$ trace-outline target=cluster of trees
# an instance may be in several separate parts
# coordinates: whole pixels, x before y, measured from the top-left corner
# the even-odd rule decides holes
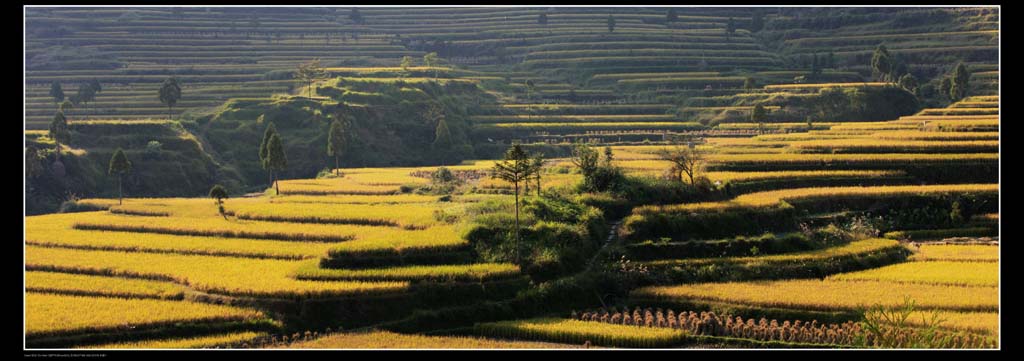
[[[900,58],[890,54],[884,44],[880,44],[876,49],[873,54],[871,61],[872,70],[874,75],[878,80],[896,84],[906,90],[912,93],[916,93],[919,83],[916,77],[910,73],[909,68]]]
[[[951,75],[942,77],[939,83],[939,92],[941,97],[947,97],[951,101],[958,101],[964,98],[968,95],[968,90],[970,74],[965,65],[961,61],[954,69]]]
[[[295,78],[302,84],[306,86],[307,90],[307,97],[312,97],[312,84],[319,80],[327,77],[327,72],[321,65],[319,58],[315,58],[309,62],[305,63],[299,65],[295,73]]]
[[[49,94],[54,100],[59,109],[65,112],[79,105],[87,106],[89,102],[94,101],[98,93],[102,92],[102,86],[98,79],[93,78],[92,80],[82,83],[78,88],[76,93],[67,97],[59,81],[52,82]]]

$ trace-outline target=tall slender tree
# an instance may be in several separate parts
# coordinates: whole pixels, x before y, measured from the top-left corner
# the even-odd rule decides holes
[[[223,199],[227,199],[229,195],[225,188],[219,184],[215,184],[211,189],[208,195],[215,200],[218,206],[218,210],[224,219],[228,219],[223,204]]]
[[[121,148],[118,148],[112,156],[109,163],[108,174],[112,175],[116,174],[118,176],[119,206],[123,201],[123,196],[122,187],[124,174],[131,172],[132,164],[127,158],[124,152]]]
[[[335,163],[335,174],[337,175],[339,171],[339,159],[344,153],[348,145],[347,128],[348,123],[345,119],[338,116],[331,124],[328,137],[328,143],[327,150],[328,154],[334,157]]]
[[[763,124],[767,117],[767,111],[765,107],[761,104],[756,104],[752,111],[751,116],[751,121],[758,124],[759,133],[763,134],[764,128]]]
[[[959,101],[968,95],[970,73],[961,61],[956,67],[951,77],[950,98],[954,101]]]
[[[267,127],[260,145],[259,152],[259,157],[262,167],[268,171],[268,184],[273,184],[273,171],[269,165],[268,160],[268,148],[270,140],[273,136],[278,134],[275,126],[273,122],[270,122]]]
[[[893,61],[891,56],[887,49],[884,45],[880,44],[873,53],[871,64],[873,71],[880,80],[885,81],[890,81],[890,74],[893,70]]]
[[[87,108],[89,102],[95,99],[96,91],[92,86],[92,85],[87,82],[81,84],[78,88],[77,93],[77,97],[80,102]]]
[[[65,100],[65,95],[62,88],[61,84],[57,81],[53,81],[50,88],[49,95],[54,99],[55,105],[59,106],[60,103]]]
[[[167,77],[159,89],[159,100],[168,107],[168,119],[171,119],[172,115],[172,108],[180,99],[182,95],[181,93],[181,89],[176,78],[174,77]]]
[[[54,117],[50,124],[48,134],[50,138],[54,140],[55,144],[55,156],[57,161],[60,161],[61,149],[61,144],[67,144],[71,141],[71,136],[66,118],[63,112],[58,111],[54,116]]]
[[[542,186],[542,172],[545,161],[544,154],[539,152],[533,154],[530,159],[531,171],[534,177],[536,184],[536,190],[537,196],[541,196]]]
[[[279,174],[287,168],[287,159],[281,139],[278,134],[273,134],[268,142],[267,151],[267,163],[270,169],[272,170],[275,190],[275,194],[280,194],[279,189]]]
[[[436,68],[435,68],[438,64],[439,58],[437,52],[431,52],[423,56],[424,65],[429,68],[433,68],[434,75],[434,79],[438,79],[437,78],[438,73]]]
[[[492,178],[500,179],[513,184],[514,188],[515,202],[515,226],[514,230],[515,244],[515,260],[517,264],[520,263],[520,249],[519,245],[520,239],[520,184],[529,179],[533,170],[532,162],[527,154],[517,142],[505,153],[504,160],[495,164],[492,170]]]

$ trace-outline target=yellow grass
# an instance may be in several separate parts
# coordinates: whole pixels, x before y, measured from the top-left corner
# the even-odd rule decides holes
[[[250,320],[264,318],[263,314],[258,311],[229,306],[179,301],[144,299],[128,299],[61,295],[30,292],[25,294],[25,329],[26,337],[31,337],[124,329],[126,327],[141,327],[172,324],[179,322],[199,323]]]
[[[590,322],[570,319],[548,318],[537,318],[533,319],[495,322],[480,324],[475,327],[481,335],[491,336],[550,341],[564,343],[578,343],[585,340],[601,346],[630,347],[669,347],[682,341],[687,337],[687,333],[682,330],[670,328],[652,328],[596,322]]]
[[[192,337],[160,339],[129,342],[110,343],[83,347],[85,349],[205,349],[251,341],[258,338],[264,338],[269,337],[269,333],[246,331],[242,332]]]
[[[828,279],[851,281],[860,281],[867,280],[900,283],[914,283],[944,285],[979,286],[998,287],[999,265],[994,262],[961,262],[939,261],[929,261],[925,262],[910,262],[886,266],[879,268],[832,276]]]
[[[900,307],[908,296],[916,302],[916,306],[925,309],[938,309],[954,311],[997,311],[999,306],[998,299],[998,289],[994,287],[973,287],[876,281],[861,281],[853,282],[830,279],[826,280],[795,280],[693,284],[689,285],[647,287],[632,291],[632,296],[669,300],[692,300],[721,302],[761,307],[831,311],[854,310],[877,304],[892,307]]]
[[[285,348],[312,349],[490,349],[494,348],[509,349],[567,348],[580,347],[570,345],[550,343],[515,341],[502,340],[473,337],[441,336],[429,336],[410,334],[401,334],[385,331],[371,331],[360,333],[343,333],[333,334],[309,341],[303,341],[290,344]]]
[[[373,269],[330,269],[320,268],[317,262],[309,262],[296,270],[293,276],[299,279],[320,280],[412,281],[428,280],[445,281],[475,281],[479,282],[518,275],[520,270],[516,265],[504,263],[488,263],[449,265],[421,265],[393,267]]]
[[[720,202],[706,202],[658,206],[643,206],[635,209],[634,213],[651,213],[693,211],[731,208],[740,207],[763,207],[775,205],[782,201],[794,201],[813,198],[866,197],[885,197],[907,195],[956,193],[989,193],[998,192],[998,184],[957,184],[959,185],[891,186],[857,187],[826,187],[789,189],[752,193],[739,196],[732,200]]]
[[[419,203],[424,203],[437,201],[438,196],[411,194],[403,194],[399,195],[380,196],[374,195],[345,195],[323,196],[277,196],[269,199],[269,203],[317,203],[340,204],[396,204]]]
[[[997,150],[999,144],[998,140],[977,140],[957,141],[953,140],[935,141],[903,140],[885,140],[866,138],[864,139],[837,139],[801,141],[791,143],[790,147],[798,151],[839,149],[854,150],[863,150],[881,148],[897,148],[922,152],[940,150],[953,151],[951,150],[986,148]]]
[[[82,294],[91,295],[142,298],[182,298],[184,293],[184,288],[173,283],[141,279],[85,275],[51,272],[39,272],[33,271],[25,273],[25,287],[27,291],[40,292]]]
[[[917,250],[911,258],[912,260],[923,261],[957,261],[980,262],[999,262],[999,247],[990,245],[938,245],[922,244]]]
[[[776,179],[828,178],[860,178],[902,176],[905,172],[893,170],[829,170],[825,171],[781,171],[759,172],[708,172],[704,174],[713,181],[720,181],[724,182],[733,181],[746,181]]]
[[[868,138],[907,140],[954,140],[961,139],[984,140],[999,140],[999,132],[934,132],[912,131],[884,131],[871,134]]]
[[[290,203],[276,203],[272,204],[252,204],[226,207],[241,219],[261,220],[312,223],[338,223],[397,226],[408,228],[421,228],[441,223],[436,218],[434,214],[438,211],[457,212],[461,211],[461,205],[451,203],[378,205],[350,204],[336,205],[320,203],[316,204]]]
[[[183,255],[61,249],[26,246],[25,251],[27,269],[55,269],[67,272],[94,273],[136,276],[171,280],[205,292],[242,296],[286,298],[305,297],[330,297],[397,292],[404,291],[409,284],[402,282],[326,282],[297,280],[290,277],[293,271],[302,265],[305,261],[293,261],[203,256],[187,256]]]
[[[884,249],[896,247],[899,245],[898,241],[885,239],[867,239],[853,242],[840,246],[808,251],[764,256],[683,259],[679,260],[670,259],[644,262],[653,266],[671,266],[678,265],[697,266],[714,263],[759,264],[778,262],[803,261],[813,261],[880,251]]]
[[[295,259],[321,257],[333,245],[329,243],[267,240],[263,239],[215,237],[209,236],[183,236],[152,233],[121,232],[72,229],[72,225],[83,219],[94,219],[98,213],[68,213],[25,217],[26,236],[25,240],[26,244],[32,245],[147,252],[169,252],[187,254],[222,255]]]
[[[891,83],[879,82],[864,82],[860,83],[825,83],[803,84],[776,84],[763,86],[765,90],[801,89],[809,89],[826,88],[837,87],[841,88],[850,87],[878,87],[891,86]]]

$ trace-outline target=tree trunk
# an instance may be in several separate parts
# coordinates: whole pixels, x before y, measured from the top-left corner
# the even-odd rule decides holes
[[[275,174],[274,177],[275,195],[280,195],[279,189],[279,185],[278,178],[277,174]]]
[[[338,161],[338,157],[335,153],[335,175],[338,175],[339,171]]]
[[[515,181],[515,229],[515,260],[517,265],[520,264],[519,247],[519,230],[520,226],[519,203],[519,183]]]
[[[695,185],[694,180],[693,172],[687,172],[688,177],[689,175],[690,183],[691,185]]]

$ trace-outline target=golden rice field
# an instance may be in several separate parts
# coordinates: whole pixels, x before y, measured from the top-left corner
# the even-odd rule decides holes
[[[999,247],[990,245],[979,245],[921,244],[910,258],[916,261],[938,261],[961,262],[999,262]]]
[[[322,196],[304,196],[300,195],[292,196],[276,196],[269,199],[268,202],[273,203],[298,203],[307,204],[314,203],[337,204],[394,204],[425,203],[437,201],[438,196],[414,194],[402,194],[398,195],[390,195],[385,197],[373,195],[344,195]]]
[[[579,348],[573,345],[542,342],[511,341],[476,337],[442,336],[428,336],[412,334],[403,334],[385,331],[371,331],[367,332],[331,334],[317,339],[292,343],[285,347],[289,348],[310,349],[490,349],[494,348],[507,349]]]
[[[914,131],[884,131],[871,134],[868,138],[906,140],[999,140],[999,132],[936,132]]]
[[[464,205],[450,203],[381,205],[347,204],[340,205],[324,204],[284,203],[260,203],[237,205],[232,205],[226,208],[240,219],[285,222],[314,223],[327,223],[396,226],[410,229],[421,228],[444,223],[436,219],[435,212],[441,211],[458,212]]]
[[[998,287],[973,287],[912,283],[896,283],[884,281],[845,281],[828,279],[824,280],[797,280],[709,283],[668,286],[656,286],[640,288],[630,293],[634,297],[670,301],[676,300],[711,301],[760,307],[828,311],[855,310],[874,305],[897,307],[903,305],[906,296],[912,298],[920,309],[937,309],[951,311],[974,311],[997,312],[999,307]]]
[[[81,230],[97,230],[134,232],[179,235],[266,239],[284,241],[337,243],[354,240],[379,240],[400,237],[415,241],[426,238],[432,240],[451,233],[445,230],[446,226],[429,227],[424,230],[409,230],[401,228],[343,224],[316,224],[244,220],[230,218],[212,217],[191,219],[187,223],[172,217],[120,216],[100,212],[91,214],[87,217],[82,217],[73,224],[73,228]]]
[[[923,261],[921,262],[910,262],[890,265],[878,268],[856,272],[839,274],[828,278],[832,280],[851,281],[879,281],[895,283],[912,283],[957,286],[974,286],[999,287],[999,264],[994,262],[964,262],[942,261]]]
[[[625,128],[650,129],[657,129],[660,127],[671,127],[690,126],[699,127],[700,123],[692,122],[630,122],[625,121],[621,122],[516,122],[498,123],[486,124],[490,127],[503,128],[538,129],[551,128],[553,127],[562,128],[574,128],[590,130],[600,130],[603,128],[610,128],[614,129]]]
[[[895,170],[827,170],[825,171],[781,171],[759,172],[754,171],[750,172],[708,172],[704,174],[711,180],[716,181],[726,182],[733,181],[746,181],[776,179],[791,179],[796,180],[801,179],[824,178],[858,178],[903,176],[906,172]]]
[[[188,255],[82,250],[28,246],[25,249],[26,268],[30,270],[57,270],[63,272],[143,277],[173,281],[201,291],[236,296],[282,298],[334,297],[402,292],[409,286],[407,282],[371,282],[341,281],[333,282],[298,280],[291,277],[294,270],[303,265],[305,261],[297,261]]]
[[[853,255],[872,253],[894,248],[900,246],[898,241],[878,238],[854,241],[844,245],[815,250],[763,256],[730,257],[714,258],[670,259],[651,261],[643,263],[652,266],[699,266],[707,264],[723,263],[744,264],[764,264],[788,262],[809,262]]]
[[[897,149],[901,151],[909,151],[921,153],[936,152],[956,153],[985,152],[998,152],[999,140],[952,140],[938,141],[916,140],[890,140],[868,139],[830,139],[828,140],[813,140],[794,142],[790,144],[790,148],[798,152],[828,152],[832,151],[855,152],[869,152],[881,149],[888,150]]]
[[[921,195],[955,193],[993,193],[998,192],[999,184],[961,184],[955,185],[897,186],[850,187],[825,187],[788,189],[745,194],[728,201],[718,202],[705,202],[658,206],[651,205],[634,208],[634,214],[699,211],[744,207],[763,207],[776,205],[783,201],[795,201],[807,199],[826,198],[830,199],[845,197],[887,197],[907,195]]]
[[[941,328],[970,332],[988,335],[999,335],[999,312],[970,312],[938,311],[932,310],[930,311],[920,311],[912,313],[907,321],[908,325],[921,327],[931,322],[933,314],[938,314]]]
[[[372,269],[334,269],[320,268],[318,262],[309,262],[296,269],[293,275],[296,279],[330,281],[343,280],[380,281],[443,281],[480,282],[519,275],[519,267],[513,264],[499,263],[487,263],[456,265],[395,266],[386,268]]]
[[[204,236],[171,235],[167,234],[73,229],[73,225],[83,218],[87,219],[98,213],[69,213],[27,217],[25,221],[26,232],[25,243],[29,245],[86,249],[127,251],[138,252],[159,252],[187,254],[292,259],[312,258],[322,256],[332,247],[332,243],[318,242],[284,241],[277,240]]]
[[[184,287],[175,283],[142,279],[138,279],[50,272],[31,271],[25,273],[25,285],[26,291],[34,292],[88,295],[111,297],[143,298],[181,299],[184,294]]]
[[[261,312],[229,306],[168,300],[140,299],[128,299],[63,295],[27,292],[25,296],[26,307],[25,312],[26,338],[117,330],[121,330],[126,327],[145,328],[184,322],[195,323],[216,323],[236,321],[258,320],[266,317]]]
[[[88,349],[204,349],[243,343],[251,341],[255,339],[269,337],[269,333],[246,331],[241,332],[191,337],[171,338],[151,340],[111,343],[87,346],[81,348]]]
[[[803,84],[773,84],[764,86],[764,90],[780,90],[803,89],[839,88],[879,87],[892,86],[892,84],[884,82],[864,82],[862,83],[825,83]]]
[[[566,319],[554,318],[537,318],[533,319],[506,321],[478,324],[474,327],[475,333],[484,336],[528,340],[543,340],[561,343],[580,344],[588,341],[595,345],[613,347],[670,347],[679,344],[687,339],[687,333],[681,330],[668,328],[650,328]]]
[[[575,173],[551,173],[547,174],[543,174],[541,178],[541,185],[543,189],[548,189],[554,187],[562,187],[574,185],[582,180],[582,175]],[[489,189],[499,189],[512,190],[514,186],[510,183],[499,179],[489,178],[480,179],[478,187]],[[525,186],[521,184],[519,189],[523,191]],[[529,189],[534,189],[532,182]]]

